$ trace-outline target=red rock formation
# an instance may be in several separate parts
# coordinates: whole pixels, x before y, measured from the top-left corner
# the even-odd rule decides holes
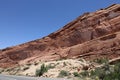
[[[12,66],[16,64],[20,64],[24,62],[39,60],[45,60],[49,61],[50,60],[54,60],[62,58],[67,58],[82,57],[86,59],[92,59],[97,57],[98,56],[105,56],[111,58],[113,58],[119,56],[120,50],[120,45],[119,47],[120,41],[120,4],[115,4],[107,8],[90,13],[86,13],[79,17],[73,21],[69,23],[59,30],[41,39],[39,39],[26,43],[16,46],[7,48],[0,51],[0,66],[3,67],[7,67]]]

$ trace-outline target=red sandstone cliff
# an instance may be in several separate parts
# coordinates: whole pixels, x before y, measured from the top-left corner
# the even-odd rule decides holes
[[[73,21],[69,23],[59,30],[41,39],[39,39],[26,43],[16,46],[7,48],[0,51],[0,66],[3,67],[7,67],[12,66],[16,64],[20,64],[37,60],[45,60],[49,61],[50,60],[54,60],[62,58],[71,58],[82,57],[86,59],[92,59],[97,57],[104,56],[111,58],[118,57],[120,54],[120,4],[115,4],[107,8],[99,10],[95,12],[90,13],[86,13],[79,17]]]

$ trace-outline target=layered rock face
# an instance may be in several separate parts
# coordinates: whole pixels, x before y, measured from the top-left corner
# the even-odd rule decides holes
[[[12,47],[7,48],[0,51],[0,67],[8,67],[19,64],[19,65],[24,63],[31,62],[38,60],[46,60],[44,61],[54,60],[62,58],[72,58],[81,57],[87,59],[93,59],[101,56],[102,57],[114,58],[119,56],[120,54],[120,4],[114,4],[107,8],[99,10],[95,12],[90,13],[86,13],[79,17],[73,21],[69,23],[59,30],[41,39],[39,39],[26,43]]]

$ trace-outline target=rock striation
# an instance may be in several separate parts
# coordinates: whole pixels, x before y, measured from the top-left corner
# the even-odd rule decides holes
[[[95,12],[87,13],[85,13],[81,16],[80,16],[73,21],[69,23],[62,28],[57,31],[52,33],[47,36],[42,38],[43,39],[39,39],[29,42],[19,45],[11,47],[6,48],[1,50],[0,53],[0,67],[11,67],[11,66],[24,64],[29,62],[33,62],[39,60],[44,61],[55,60],[63,58],[74,58],[81,57],[88,60],[93,59],[99,57],[107,57],[111,59],[116,57],[120,56],[120,4],[114,4],[104,9],[101,9]]]

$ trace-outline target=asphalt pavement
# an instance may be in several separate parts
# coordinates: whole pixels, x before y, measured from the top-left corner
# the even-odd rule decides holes
[[[49,78],[37,77],[32,77],[20,76],[8,75],[4,75],[0,74],[0,80],[71,80],[69,79],[57,78]]]

